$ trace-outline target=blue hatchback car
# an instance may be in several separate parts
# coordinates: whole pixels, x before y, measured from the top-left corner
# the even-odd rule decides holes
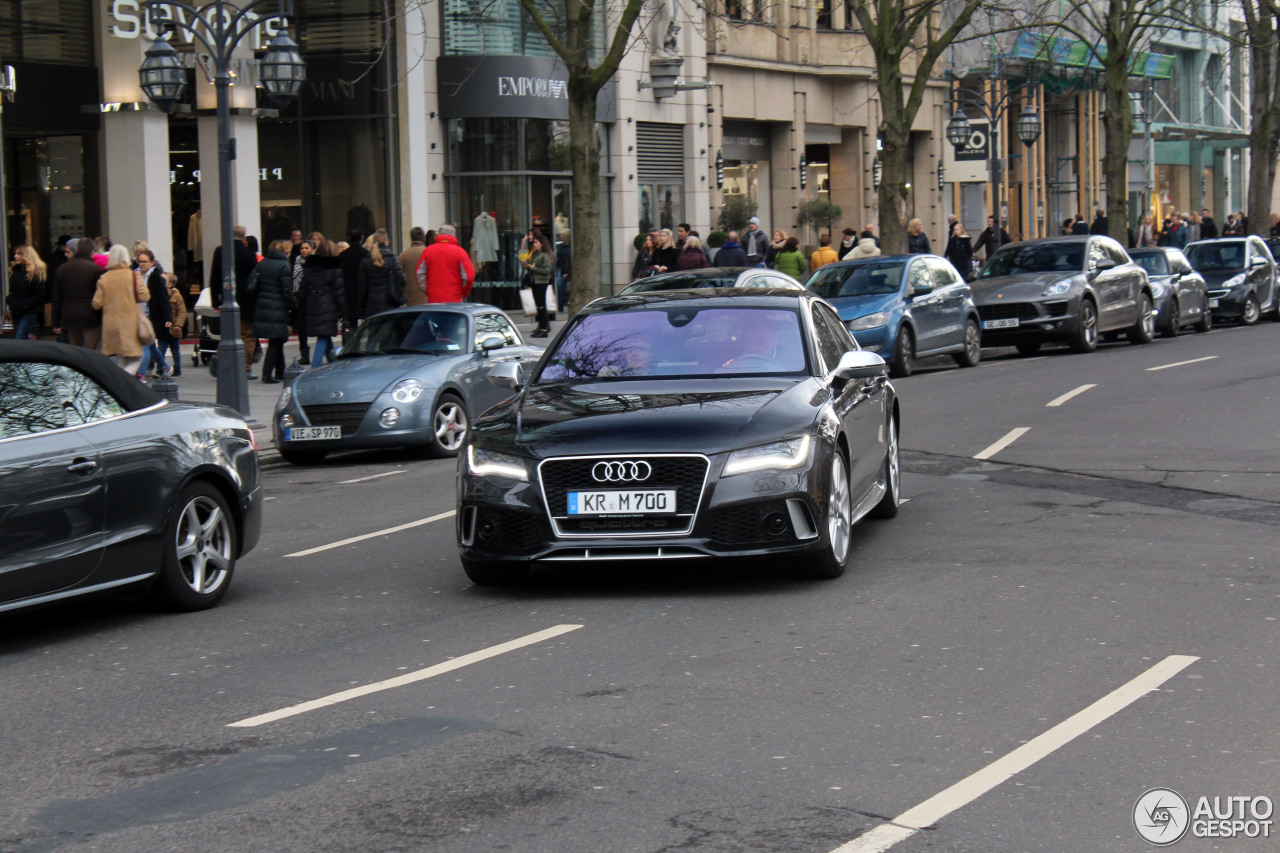
[[[828,300],[863,349],[880,354],[889,365],[893,376],[910,376],[916,358],[948,354],[964,367],[974,367],[981,359],[981,324],[969,286],[948,260],[936,255],[886,255],[834,263],[821,267],[806,281],[806,288]]]

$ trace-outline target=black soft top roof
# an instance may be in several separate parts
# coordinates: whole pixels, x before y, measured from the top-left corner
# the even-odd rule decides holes
[[[49,342],[2,340],[0,344],[0,362],[40,362],[64,365],[80,371],[100,384],[128,411],[136,411],[163,401],[163,397],[125,371],[113,360],[96,351],[73,345]]]

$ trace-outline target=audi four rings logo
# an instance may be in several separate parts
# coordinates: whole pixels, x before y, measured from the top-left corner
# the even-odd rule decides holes
[[[592,477],[599,482],[639,482],[648,479],[652,472],[650,464],[644,461],[610,461],[596,463],[592,469]]]

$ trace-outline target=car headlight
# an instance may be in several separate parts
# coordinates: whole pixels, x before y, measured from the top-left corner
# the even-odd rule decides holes
[[[423,384],[419,381],[415,379],[405,379],[397,383],[393,387],[391,396],[397,403],[411,403],[415,401],[422,395],[424,388]]]
[[[886,325],[888,321],[889,316],[887,312],[877,312],[850,321],[846,324],[849,331],[857,331],[870,329]]]
[[[1159,299],[1164,297],[1166,292],[1166,286],[1162,282],[1152,281],[1150,283],[1152,294],[1154,299]]]
[[[277,413],[282,412],[287,408],[293,397],[293,386],[289,385],[284,388],[277,402],[275,409]]]
[[[730,476],[762,470],[773,470],[797,468],[808,464],[812,439],[807,435],[799,438],[775,442],[732,452],[725,465],[722,476]]]
[[[1072,285],[1072,280],[1063,280],[1051,284],[1044,288],[1041,295],[1046,297],[1064,294],[1069,291]]]
[[[480,449],[470,445],[467,451],[467,463],[470,473],[476,476],[497,476],[527,482],[528,477],[527,467],[522,459],[511,455]]]
[[[1222,286],[1228,289],[1234,288],[1244,284],[1246,280],[1246,275],[1242,273],[1225,281]]]

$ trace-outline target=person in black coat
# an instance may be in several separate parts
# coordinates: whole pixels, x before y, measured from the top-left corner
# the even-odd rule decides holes
[[[39,317],[46,302],[47,269],[34,250],[24,244],[15,248],[10,274],[7,306],[12,315],[15,325],[15,340],[32,340],[32,334],[39,321]]]
[[[249,277],[257,263],[257,258],[246,242],[247,233],[244,226],[233,226],[233,252],[235,295],[240,309],[239,332],[244,348],[246,363],[245,370],[250,379],[258,378],[252,374],[252,361],[257,348],[257,339],[253,337],[253,325],[252,321],[254,306],[252,294],[248,293],[246,287]],[[210,285],[212,289],[212,299],[214,307],[220,307],[224,298],[223,289],[222,246],[217,246],[212,256],[210,270]],[[223,335],[236,334],[236,330],[224,327],[220,330]]]
[[[359,309],[360,302],[359,289],[359,272],[362,262],[368,257],[369,253],[362,244],[365,237],[363,233],[357,230],[351,230],[348,234],[349,246],[338,255],[345,288],[344,297],[343,330],[344,338],[348,331],[355,329],[360,318]]]
[[[970,238],[962,225],[957,221],[945,248],[944,256],[956,269],[967,282],[973,279],[973,249]]]
[[[405,276],[397,256],[393,253],[389,244],[389,236],[385,230],[379,228],[364,245],[369,255],[362,260],[358,273],[359,318],[364,319],[405,304],[404,288]]]
[[[302,278],[298,293],[299,309],[308,333],[316,338],[311,367],[319,367],[325,360],[332,361],[334,348],[332,338],[338,334],[344,314],[345,302],[345,286],[340,263],[334,243],[324,239],[303,264]]]
[[[988,226],[978,237],[973,246],[974,254],[983,249],[988,260],[999,246],[1003,246],[1011,241],[1007,230],[997,225],[993,216],[987,218]]]
[[[248,288],[254,292],[256,301],[253,319],[255,337],[268,339],[268,346],[262,367],[262,383],[277,384],[284,378],[284,345],[289,335],[289,318],[295,306],[291,268],[287,256],[291,244],[286,240],[277,240],[270,245],[251,276]]]

